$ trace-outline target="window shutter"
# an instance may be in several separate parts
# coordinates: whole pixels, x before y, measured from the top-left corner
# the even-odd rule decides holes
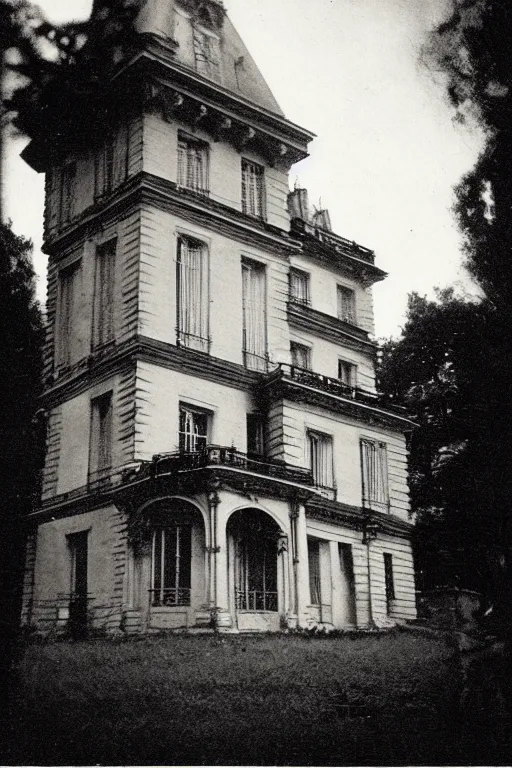
[[[242,262],[242,298],[243,320],[243,350],[247,367],[258,370],[266,370],[267,347],[266,336],[266,278],[264,265],[247,262]]]
[[[177,279],[178,309],[178,342],[182,345],[203,351],[208,351],[209,342],[208,335],[208,316],[209,306],[206,249],[203,243],[187,238],[180,238],[178,244]]]
[[[361,442],[361,456],[362,472],[363,494],[363,504],[370,507],[374,506],[378,509],[388,506],[389,499],[388,492],[387,461],[386,444],[363,439]]]

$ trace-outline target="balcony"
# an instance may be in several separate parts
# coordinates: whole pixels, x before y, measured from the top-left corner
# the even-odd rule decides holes
[[[271,401],[276,399],[285,398],[310,404],[341,412],[359,419],[368,418],[396,428],[398,424],[404,429],[410,429],[415,425],[408,417],[406,411],[403,407],[396,405],[380,394],[347,385],[337,378],[327,376],[313,371],[288,364],[280,363],[265,379],[263,386],[266,398]]]
[[[285,481],[291,483],[309,486],[313,486],[313,478],[310,469],[288,465],[282,462],[275,462],[252,458],[233,447],[229,447],[209,445],[203,450],[189,453],[177,452],[154,455],[150,470],[153,477],[160,477],[164,475],[181,473],[208,468],[224,468],[267,478]]]

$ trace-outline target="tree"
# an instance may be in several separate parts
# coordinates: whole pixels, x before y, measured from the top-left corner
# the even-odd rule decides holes
[[[0,632],[4,645],[0,652],[3,671],[7,671],[13,639],[18,635],[20,590],[24,565],[24,541],[23,518],[32,510],[39,491],[39,472],[43,450],[41,429],[34,419],[39,408],[38,401],[41,385],[43,326],[40,309],[35,297],[34,272],[31,259],[32,244],[12,231],[10,224],[0,224],[0,293],[2,310],[1,339],[0,388],[3,404],[0,420],[0,565],[1,569],[0,604]]]

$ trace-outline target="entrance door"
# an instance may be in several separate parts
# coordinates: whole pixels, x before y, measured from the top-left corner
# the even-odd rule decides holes
[[[69,613],[69,629],[72,636],[76,639],[84,638],[87,633],[87,603],[88,581],[88,530],[68,536],[68,540],[71,553],[71,589]]]

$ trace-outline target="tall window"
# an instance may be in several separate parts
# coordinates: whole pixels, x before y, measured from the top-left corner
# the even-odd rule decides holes
[[[205,244],[192,238],[183,236],[178,239],[177,270],[177,346],[183,346],[206,352],[209,350],[208,323],[209,296],[208,285],[208,252]]]
[[[208,78],[218,81],[220,80],[220,48],[218,38],[196,28],[194,28],[193,39],[196,68],[198,72]]]
[[[59,272],[59,299],[57,345],[57,367],[66,367],[75,362],[78,356],[75,352],[77,347],[74,343],[79,313],[81,282],[81,260],[77,261]]]
[[[154,530],[152,548],[151,601],[153,606],[189,606],[191,591],[191,525],[177,525],[170,527]]]
[[[208,441],[208,430],[210,413],[183,405],[181,405],[179,415],[179,451],[188,453],[200,451],[207,447]]]
[[[295,342],[291,342],[290,346],[291,352],[291,357],[292,365],[299,368],[310,370],[311,368],[311,350],[308,346]]]
[[[308,432],[309,443],[310,465],[313,475],[315,485],[321,488],[334,488],[333,467],[333,458],[332,437],[321,433],[313,432]]]
[[[297,269],[291,269],[289,275],[289,299],[291,302],[303,305],[310,305],[310,279],[309,274]]]
[[[318,540],[308,538],[308,556],[309,574],[310,596],[310,601],[312,605],[321,605],[321,584],[320,561],[320,543]]]
[[[355,294],[354,290],[345,286],[338,285],[337,290],[338,316],[339,319],[349,323],[356,324],[356,315]]]
[[[113,430],[112,419],[112,390],[91,400],[91,428],[90,447],[89,470],[89,482],[100,480],[106,476],[112,465],[112,434]]]
[[[264,456],[265,452],[264,441],[264,423],[263,416],[259,413],[249,413],[246,418],[247,420],[247,453],[250,455],[260,457]]]
[[[361,439],[361,446],[362,481],[363,489],[363,506],[369,508],[383,511],[387,511],[389,504],[388,482],[387,469],[387,457],[386,444],[381,442],[367,439]]]
[[[116,247],[116,240],[114,239],[99,246],[96,251],[95,301],[94,312],[94,326],[93,343],[96,348],[111,341],[113,337],[114,276]]]
[[[177,181],[179,185],[203,194],[207,194],[209,185],[208,172],[208,145],[195,139],[179,134],[178,139],[178,168]]]
[[[242,211],[245,213],[255,217],[262,218],[264,214],[264,174],[263,167],[255,163],[242,159]]]
[[[395,594],[393,570],[393,561],[392,554],[388,553],[383,553],[385,578],[386,601],[388,614],[391,612],[392,602],[395,598]]]
[[[72,212],[74,189],[76,173],[76,163],[72,162],[63,166],[61,173],[60,199],[59,210],[59,216],[60,224],[62,225],[70,221]]]
[[[242,265],[242,294],[243,316],[243,344],[244,364],[248,369],[263,371],[267,369],[266,313],[266,283],[265,266],[259,263],[243,260]]]
[[[108,133],[95,159],[95,194],[98,196],[111,192],[114,185],[114,149],[115,139],[113,133]]]
[[[341,382],[349,387],[356,387],[356,366],[350,362],[340,359],[338,362],[338,377]]]

